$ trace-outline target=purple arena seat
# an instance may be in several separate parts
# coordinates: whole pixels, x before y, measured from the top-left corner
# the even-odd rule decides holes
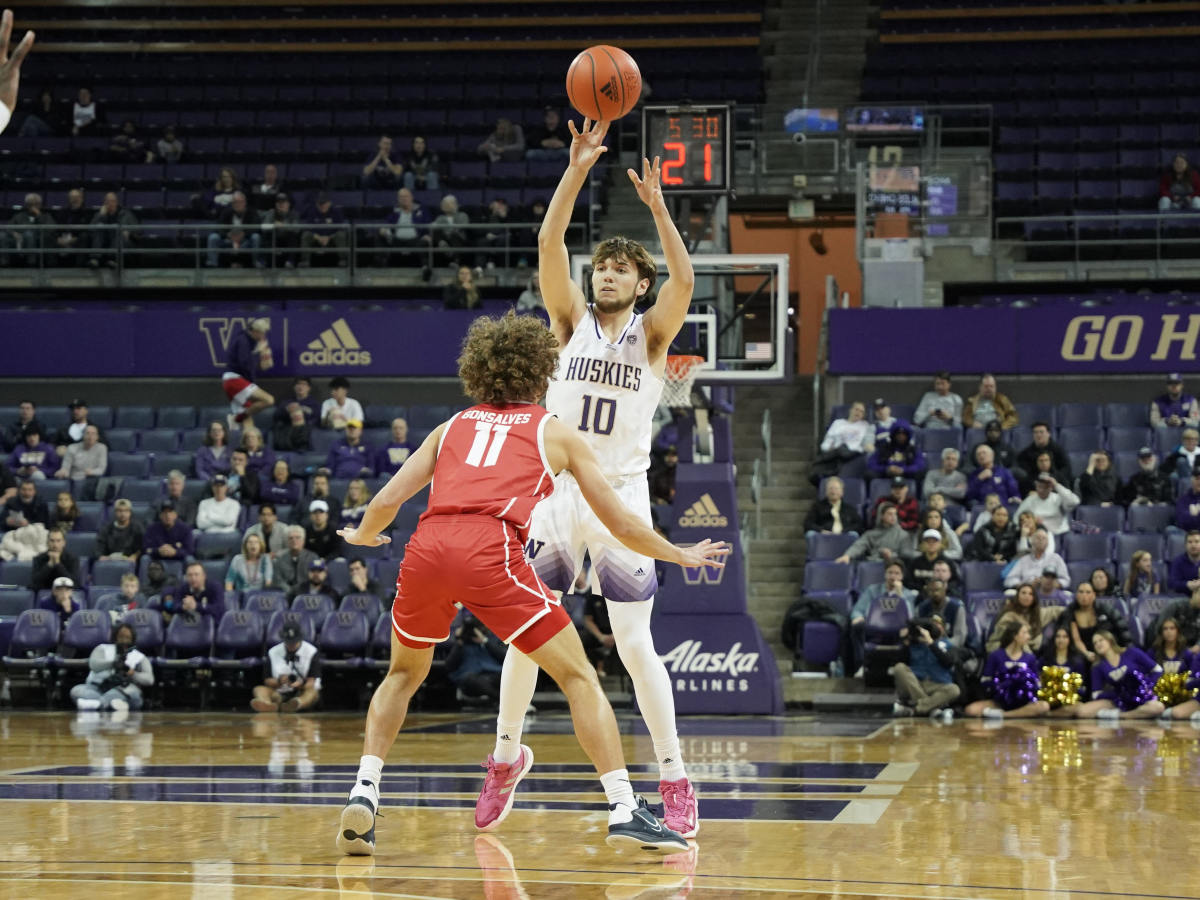
[[[262,649],[265,629],[263,619],[258,613],[246,610],[232,610],[225,613],[216,629],[210,663],[213,669],[238,670],[257,670],[262,664]]]
[[[89,664],[89,655],[96,646],[109,641],[112,627],[109,615],[105,612],[89,609],[82,609],[70,615],[61,637],[59,652],[53,655],[53,664],[58,668],[66,670],[87,671]]]
[[[322,656],[322,670],[343,671],[357,669],[362,667],[371,636],[370,620],[364,613],[356,609],[332,611],[325,616],[321,626],[318,646]]]

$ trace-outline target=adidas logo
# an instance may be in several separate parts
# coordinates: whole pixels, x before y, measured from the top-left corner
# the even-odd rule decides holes
[[[615,102],[618,100],[618,93],[619,89],[616,77],[614,75],[607,83],[600,87],[600,91],[606,98]]]
[[[721,513],[709,493],[706,493],[679,517],[678,522],[679,527],[696,528],[723,528],[728,527],[728,518]]]
[[[500,737],[501,742],[502,741],[510,742],[511,740],[510,736],[506,734],[505,734]]]
[[[300,353],[300,364],[308,366],[369,366],[372,362],[371,352],[363,349],[344,318],[339,318],[327,329],[322,331],[319,338],[308,343],[307,349]]]
[[[644,576],[645,573],[643,568],[640,567],[633,573],[635,577],[638,576]]]

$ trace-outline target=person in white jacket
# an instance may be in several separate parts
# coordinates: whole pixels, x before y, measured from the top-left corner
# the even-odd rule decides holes
[[[1035,490],[1022,501],[1017,510],[1017,516],[1026,511],[1033,513],[1039,523],[1054,535],[1061,535],[1069,531],[1069,516],[1072,510],[1080,504],[1080,498],[1066,487],[1058,483],[1054,477],[1046,472],[1037,475]]]
[[[154,675],[149,659],[135,647],[136,631],[130,624],[120,623],[112,631],[112,642],[98,645],[89,656],[89,673],[85,682],[72,688],[69,694],[80,711],[101,709],[119,711],[138,710],[143,706],[142,688],[154,684]]]
[[[242,507],[238,501],[228,496],[228,487],[226,475],[216,474],[209,480],[213,496],[200,502],[197,512],[196,526],[199,531],[206,533],[232,533],[237,531],[238,522]]]

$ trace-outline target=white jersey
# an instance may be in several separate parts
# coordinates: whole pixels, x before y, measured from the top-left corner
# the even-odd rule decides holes
[[[648,359],[643,316],[634,312],[616,342],[610,342],[601,329],[590,304],[560,355],[558,371],[548,386],[546,408],[566,425],[577,428],[596,455],[602,472],[610,478],[646,473],[649,466],[653,416],[659,404],[663,386],[662,378],[652,371]]]

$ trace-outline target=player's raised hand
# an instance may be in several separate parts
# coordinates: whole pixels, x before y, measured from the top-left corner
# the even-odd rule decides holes
[[[584,118],[582,131],[578,130],[573,120],[568,120],[568,127],[572,135],[572,142],[570,148],[570,165],[590,169],[607,150],[603,143],[608,131],[609,122],[591,120]]]
[[[650,159],[643,159],[643,173],[640,178],[633,168],[627,169],[627,173],[643,203],[652,208],[657,204],[663,203],[663,198],[660,180],[661,159],[656,156],[651,164]]]
[[[349,544],[359,546],[366,546],[370,547],[383,545],[391,542],[390,536],[385,536],[381,534],[377,534],[369,538],[362,534],[355,528],[346,528],[337,530],[337,534],[343,538]]]
[[[689,547],[680,547],[682,558],[679,562],[680,566],[690,567],[709,566],[719,568],[724,567],[724,563],[720,558],[729,554],[732,550],[726,542],[713,542],[709,538]]]
[[[11,10],[5,9],[0,17],[0,102],[3,102],[10,112],[15,112],[18,94],[20,66],[34,43],[34,32],[28,30],[10,58],[8,52],[13,29],[13,14]]]

